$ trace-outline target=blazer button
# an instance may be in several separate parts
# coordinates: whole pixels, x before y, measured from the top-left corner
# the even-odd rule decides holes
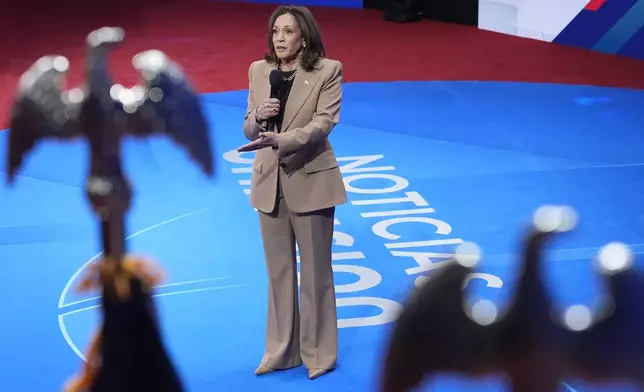
[[[282,162],[279,164],[280,167],[284,169],[287,166],[286,163]]]

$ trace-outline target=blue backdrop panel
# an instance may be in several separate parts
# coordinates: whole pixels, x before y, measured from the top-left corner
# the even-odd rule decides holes
[[[618,54],[631,57],[642,60],[644,60],[644,28],[640,28],[638,32],[618,51]]]
[[[577,16],[556,38],[553,42],[561,43],[591,49],[639,0],[607,0],[597,11],[583,10]]]

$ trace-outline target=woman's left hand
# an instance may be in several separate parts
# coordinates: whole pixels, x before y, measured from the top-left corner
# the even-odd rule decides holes
[[[278,143],[276,138],[276,134],[273,132],[263,132],[259,134],[260,137],[254,141],[243,146],[237,149],[241,152],[253,151],[269,147],[274,148],[278,147]]]
[[[277,134],[274,132],[260,132],[259,135],[262,140],[262,142],[266,144],[266,147],[276,147],[278,146],[277,137],[276,139]]]

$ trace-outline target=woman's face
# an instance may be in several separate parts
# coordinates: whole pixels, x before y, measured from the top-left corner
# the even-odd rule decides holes
[[[281,60],[291,60],[297,57],[302,47],[302,36],[300,27],[293,16],[290,14],[283,14],[278,17],[275,22],[273,28],[273,43],[277,57]]]

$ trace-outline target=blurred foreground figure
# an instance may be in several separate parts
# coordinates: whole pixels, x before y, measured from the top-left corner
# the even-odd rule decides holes
[[[605,283],[608,295],[603,299],[599,313],[594,316],[586,306],[573,306],[566,311],[564,319],[570,328],[579,332],[571,333],[567,341],[568,357],[567,371],[570,375],[582,378],[599,384],[610,381],[629,381],[637,383],[640,390],[644,391],[644,316],[642,301],[644,294],[644,276],[633,267],[634,256],[625,244],[617,243],[609,243],[599,251],[597,267],[606,278]]]
[[[541,273],[542,252],[545,244],[555,234],[571,230],[576,224],[575,212],[566,207],[545,206],[537,210],[526,240],[518,285],[512,301],[505,314],[500,314],[493,302],[483,300],[467,305],[463,287],[467,277],[479,261],[480,251],[475,244],[463,244],[457,249],[454,261],[434,274],[423,286],[415,290],[396,323],[389,345],[380,392],[408,392],[421,385],[424,380],[439,373],[459,373],[470,376],[507,374],[513,392],[556,392],[563,377],[583,378],[594,381],[633,381],[641,383],[644,378],[644,339],[641,335],[644,325],[644,318],[638,304],[644,290],[644,279],[631,268],[632,257],[625,246],[614,243],[603,248],[598,261],[609,285],[610,298],[595,321],[590,309],[579,305],[569,308],[559,320],[552,318],[554,308],[544,286]]]
[[[123,172],[120,142],[125,135],[143,136],[166,134],[182,145],[205,172],[212,175],[213,167],[208,129],[198,98],[187,82],[181,69],[161,52],[152,50],[136,54],[132,63],[145,83],[130,89],[112,83],[107,68],[107,51],[123,39],[124,34],[121,28],[102,28],[89,34],[87,38],[86,86],[63,91],[64,77],[70,63],[63,56],[47,56],[38,60],[21,78],[11,117],[7,171],[9,182],[13,182],[26,154],[40,141],[47,138],[55,139],[86,138],[92,153],[86,195],[100,220],[105,258],[92,267],[81,287],[86,290],[94,288],[102,290],[103,324],[92,342],[83,372],[65,387],[69,392],[128,392],[132,391],[177,392],[184,390],[163,344],[151,292],[160,279],[160,273],[146,260],[126,255],[124,217],[130,206],[132,189]]]

